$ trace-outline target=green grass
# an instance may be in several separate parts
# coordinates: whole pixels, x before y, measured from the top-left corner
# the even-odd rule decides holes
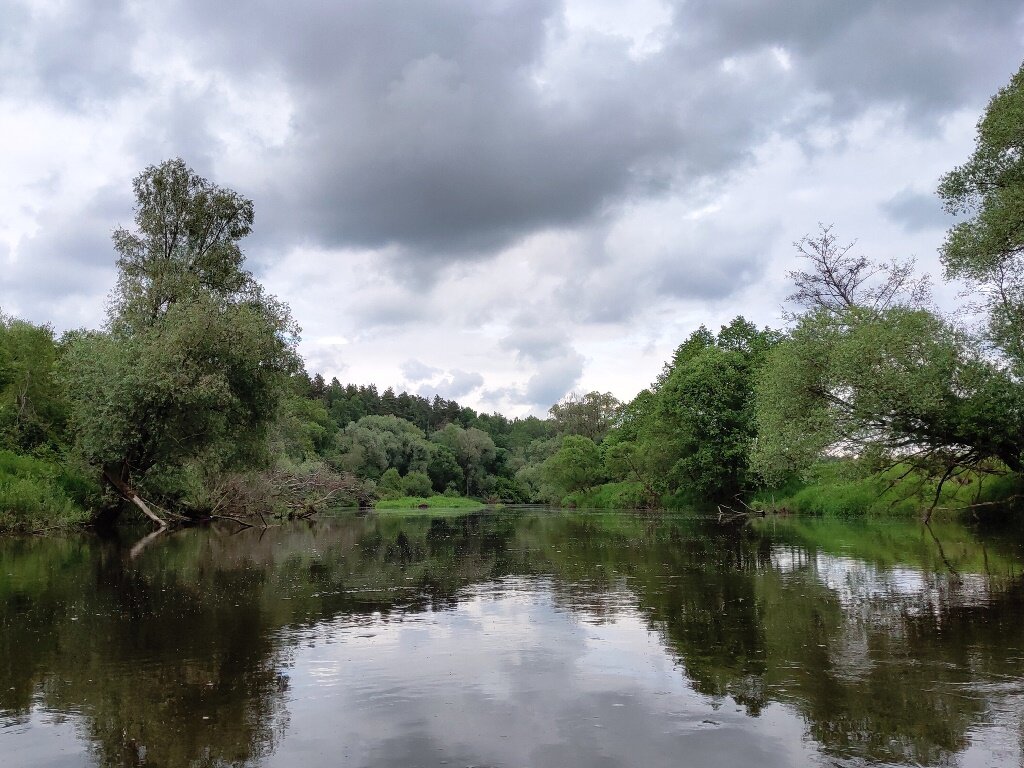
[[[910,517],[922,515],[935,501],[937,481],[915,472],[907,473],[908,467],[900,466],[881,472],[859,477],[857,463],[850,461],[825,462],[813,469],[806,484],[791,484],[783,488],[758,492],[754,497],[753,506],[764,509],[827,517]],[[1009,475],[999,476],[965,473],[956,480],[945,483],[935,505],[941,515],[979,502],[995,502],[1010,498],[1021,491],[1020,479]]]
[[[485,507],[484,503],[473,499],[462,497],[452,497],[440,495],[429,497],[402,497],[397,499],[381,500],[376,503],[374,508],[380,510],[411,510],[425,507],[433,510],[440,509],[479,509]]]
[[[581,509],[639,509],[646,508],[648,504],[642,484],[637,482],[616,482],[601,485],[584,491],[580,491],[567,495],[562,501],[562,506],[573,507]]]
[[[24,532],[55,528],[68,528],[88,522],[91,517],[89,509],[94,503],[99,491],[98,486],[83,475],[54,462],[0,450],[0,532]]]

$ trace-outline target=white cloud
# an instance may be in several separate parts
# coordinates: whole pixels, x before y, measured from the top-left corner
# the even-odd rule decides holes
[[[110,8],[96,19],[14,3],[0,32],[0,63],[9,74],[0,85],[0,308],[63,328],[102,323],[105,295],[114,282],[110,230],[131,221],[130,179],[146,165],[179,154],[209,177],[255,199],[257,228],[247,247],[256,274],[294,309],[309,370],[349,381],[444,393],[477,407],[540,413],[571,388],[609,390],[625,400],[650,383],[675,346],[701,322],[713,327],[741,313],[759,323],[777,324],[794,241],[823,220],[871,256],[914,256],[936,276],[944,219],[929,206],[938,177],[968,156],[976,121],[988,98],[1020,64],[1021,9],[1003,0],[969,12],[955,2],[877,6],[798,4],[784,11],[763,0],[622,3],[542,0],[513,4],[396,5],[358,0],[340,5],[253,6],[242,18],[223,8],[183,2]],[[937,300],[952,306],[956,288],[939,288]],[[903,42],[912,33],[919,44],[908,55]]]

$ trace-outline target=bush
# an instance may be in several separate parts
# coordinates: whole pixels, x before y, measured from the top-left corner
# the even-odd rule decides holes
[[[405,496],[418,497],[428,497],[433,495],[433,490],[430,477],[424,472],[418,471],[410,471],[401,481],[401,487]]]
[[[0,450],[0,531],[30,531],[56,527],[68,527],[88,522],[91,516],[89,510],[99,494],[99,488],[85,476],[51,462]]]
[[[607,483],[585,491],[580,491],[568,495],[562,501],[563,506],[569,506],[584,509],[642,509],[648,507],[649,503],[641,483],[626,481],[625,482]]]
[[[871,466],[851,460],[821,462],[810,469],[804,484],[790,484],[784,488],[760,492],[754,496],[754,507],[829,517],[895,516],[916,516],[928,509],[935,500],[937,480],[905,465],[900,465],[881,471],[870,472]],[[946,509],[964,509],[973,503],[998,501],[1011,498],[1016,492],[1018,485],[1014,477],[1006,475],[985,475],[975,472],[968,472],[944,484],[937,506]]]

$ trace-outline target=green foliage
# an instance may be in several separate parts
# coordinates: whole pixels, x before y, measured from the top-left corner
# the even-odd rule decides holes
[[[325,405],[322,401],[305,397],[292,393],[283,400],[278,414],[271,431],[271,452],[273,456],[286,458],[290,461],[299,464],[334,455],[335,436],[338,430]]]
[[[432,448],[427,468],[427,472],[431,480],[432,486],[435,490],[444,491],[449,485],[453,485],[457,488],[464,484],[464,472],[451,448],[445,445],[435,445]]]
[[[620,482],[605,483],[592,488],[571,493],[564,497],[562,503],[566,506],[582,509],[645,509],[651,504],[643,484],[633,481]]]
[[[768,351],[778,343],[779,333],[766,329],[760,330],[739,316],[715,335],[702,326],[677,348],[671,362],[667,363],[652,392],[646,390],[622,410],[621,425],[606,441],[604,459],[606,470],[614,479],[638,482],[643,486],[647,505],[656,504],[663,496],[684,497],[693,500],[727,498],[750,489],[752,482],[748,466],[756,431],[754,419],[754,381]]]
[[[566,435],[559,450],[544,463],[542,473],[545,480],[564,494],[587,489],[601,482],[604,478],[604,472],[600,449],[591,438],[580,435]]]
[[[341,467],[362,477],[378,478],[389,468],[395,468],[399,474],[426,470],[431,451],[431,446],[419,428],[403,419],[393,416],[379,416],[371,415],[349,424],[336,437],[337,462]]]
[[[70,339],[64,380],[71,397],[71,418],[78,452],[90,463],[163,499],[169,489],[159,478],[174,478],[198,463],[205,477],[229,468],[253,466],[267,462],[267,433],[298,364],[295,348],[297,331],[285,306],[269,295],[241,268],[242,254],[237,242],[249,232],[252,221],[252,203],[197,176],[178,159],[147,168],[136,180],[136,231],[118,230],[114,237],[119,273],[106,332],[81,334]]]
[[[450,423],[445,428],[434,433],[431,437],[431,441],[450,450],[454,456],[463,473],[463,492],[466,496],[483,493],[485,480],[489,470],[493,468],[497,455],[497,448],[490,436],[481,430],[473,427],[466,429]]]
[[[515,478],[499,477],[495,480],[490,494],[502,502],[513,503],[528,503],[530,499],[529,491]]]
[[[67,527],[88,522],[90,518],[90,508],[98,502],[99,488],[85,476],[69,467],[53,462],[0,450],[0,531],[31,531],[57,527]]]
[[[155,326],[126,336],[116,333],[82,334],[72,341],[68,349],[65,381],[72,400],[72,421],[80,453],[97,467],[116,467],[140,483],[158,465],[164,473],[199,457],[211,468],[227,468],[261,463],[265,457],[267,431],[277,412],[289,369],[294,365],[293,349],[280,338],[261,310],[245,304],[227,305],[209,297],[172,305]]]
[[[552,406],[549,411],[558,433],[564,435],[576,435],[586,437],[595,442],[600,442],[617,421],[619,411],[622,404],[611,392],[603,393],[593,391],[586,394],[571,393],[561,402]]]
[[[1024,219],[1024,68],[1023,64],[1008,84],[993,97],[979,123],[974,153],[966,163],[944,176],[938,190],[949,212],[969,216],[949,230],[941,253],[947,276],[968,281],[987,312],[989,339],[1005,356],[1018,376],[1024,374],[1024,230]]]
[[[425,472],[419,471],[412,471],[401,479],[401,488],[404,495],[412,497],[429,497],[433,495],[433,491],[430,477]]]
[[[790,475],[801,472],[827,453],[858,455],[869,449],[897,456],[919,456],[923,462],[945,456],[957,464],[996,457],[1015,469],[1020,466],[1024,391],[1003,372],[980,356],[969,338],[927,310],[896,307],[875,314],[851,309],[837,313],[814,312],[801,318],[788,341],[772,352],[759,383],[757,416],[759,435],[753,463],[770,485],[782,482]]]
[[[897,464],[875,472],[866,461],[848,460],[819,462],[808,469],[803,482],[792,482],[784,488],[761,491],[754,496],[753,505],[770,510],[784,510],[801,514],[840,518],[851,517],[919,516],[935,504],[939,509],[958,510],[980,502],[991,503],[1009,499],[1020,491],[1019,484],[1008,475],[974,471],[963,472],[939,487],[938,478],[909,464]]]
[[[789,339],[771,352],[759,382],[756,412],[758,438],[752,464],[769,486],[806,478],[805,473],[824,457],[871,457],[881,465],[903,462],[937,483],[932,504],[937,504],[946,481],[997,462],[1017,472],[1024,468],[1024,391],[1012,369],[994,361],[978,339],[923,306],[927,280],[914,277],[912,263],[874,262],[850,252],[853,245],[839,246],[829,227],[823,227],[819,237],[804,237],[796,246],[810,269],[791,273],[798,289],[790,298],[803,305]],[[952,229],[944,254],[948,274],[978,280],[980,288],[1013,299],[1016,266],[962,246],[962,238],[977,222]],[[986,182],[972,188],[993,158],[984,159],[986,138],[982,136],[973,166],[961,168],[945,178],[941,191],[951,209],[965,209],[981,203]],[[843,497],[841,507],[866,509],[861,486],[828,494]],[[1012,316],[1006,303],[988,303],[995,326]],[[994,270],[987,278],[973,269],[983,262]],[[1012,359],[1012,349],[1004,345],[1004,353]]]
[[[381,510],[406,510],[424,507],[434,510],[441,509],[479,509],[485,506],[482,502],[468,498],[444,494],[439,496],[421,497],[400,497],[392,499],[382,499],[375,504],[375,508]]]
[[[383,493],[391,493],[401,495],[403,490],[402,478],[396,468],[391,467],[382,474],[377,484],[379,490]]]
[[[37,326],[27,322],[4,317],[0,313],[0,446],[22,451],[49,450],[61,450],[65,440],[65,426],[68,406],[64,395],[55,379],[59,355],[52,331],[48,326]]]

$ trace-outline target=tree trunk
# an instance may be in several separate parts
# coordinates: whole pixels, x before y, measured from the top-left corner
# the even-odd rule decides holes
[[[125,500],[129,501],[142,511],[146,516],[162,529],[167,527],[167,522],[153,512],[144,501],[121,477],[108,469],[104,469],[103,475]]]

